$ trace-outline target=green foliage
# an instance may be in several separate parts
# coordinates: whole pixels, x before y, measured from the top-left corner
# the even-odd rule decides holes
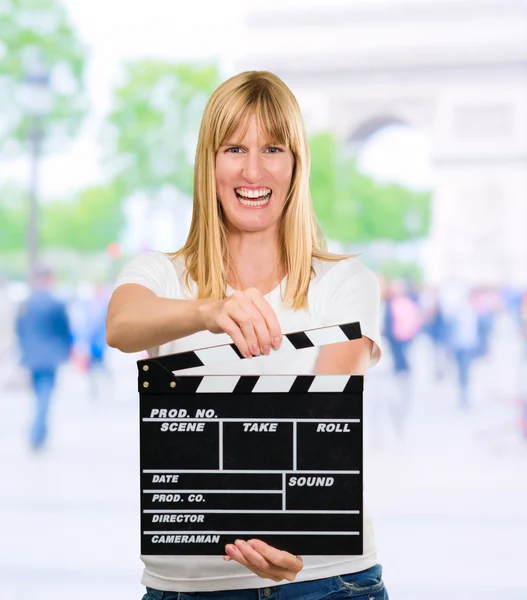
[[[406,241],[426,236],[429,228],[430,216],[430,194],[426,192],[418,192],[394,183],[381,184],[358,171],[354,160],[341,158],[337,143],[330,133],[321,133],[310,138],[310,145],[312,160],[311,183],[311,191],[316,214],[325,233],[329,238],[346,243],[358,243],[376,240]]]
[[[74,198],[66,200],[58,200],[41,204],[39,212],[40,227],[40,245],[42,250],[48,249],[67,248],[79,251],[104,251],[110,243],[117,241],[122,227],[125,221],[120,200],[115,188],[101,186],[85,189]],[[5,186],[0,192],[0,252],[13,252],[25,250],[28,198],[26,191],[14,186]]]
[[[169,185],[190,196],[193,186],[193,157],[200,121],[206,102],[219,83],[217,67],[213,65],[174,64],[156,60],[142,60],[126,65],[123,84],[116,90],[113,109],[109,117],[110,133],[110,150],[108,159],[113,175],[123,197],[139,191],[154,193]]]
[[[43,248],[55,248],[60,247],[86,251],[104,250],[111,243],[117,240],[124,221],[120,199],[114,187],[93,187],[84,190],[72,201],[56,201],[45,205],[42,214],[41,241]]]
[[[396,279],[402,279],[417,284],[423,283],[424,276],[422,267],[415,262],[403,261],[394,260],[380,260],[376,266],[376,271],[381,274],[386,280],[390,281]]]
[[[18,187],[11,185],[5,185],[0,191],[0,251],[11,251],[21,249],[25,244],[27,205],[26,194]]]
[[[45,118],[46,141],[56,145],[76,132],[86,109],[87,103],[83,88],[83,75],[85,67],[86,48],[78,39],[67,18],[65,11],[56,0],[0,0],[0,109],[3,119],[0,125],[0,144],[4,144],[4,151],[14,155],[20,152],[34,124],[23,105],[24,81],[28,56],[36,51],[40,53],[50,75],[51,104]]]

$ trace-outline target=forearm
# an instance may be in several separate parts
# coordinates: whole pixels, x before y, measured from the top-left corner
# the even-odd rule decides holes
[[[363,337],[361,339],[327,345],[321,348],[315,367],[315,374],[358,374],[365,375],[370,363],[373,343],[369,338]]]
[[[119,306],[119,310],[112,310],[112,302],[108,311],[106,334],[108,345],[128,353],[149,349],[206,329],[203,311],[209,300],[177,300],[164,298],[153,297],[135,301],[131,301]]]

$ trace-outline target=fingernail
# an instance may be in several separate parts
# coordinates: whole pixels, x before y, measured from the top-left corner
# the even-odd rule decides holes
[[[279,337],[275,337],[273,340],[273,346],[277,349],[279,348],[281,340]]]
[[[265,346],[264,347],[264,353],[265,355],[269,355],[271,347],[267,345]]]
[[[254,356],[255,355],[260,355],[260,350],[257,344],[254,344],[251,349]]]
[[[235,546],[231,544],[227,544],[225,547],[226,552],[230,551],[228,550],[233,551],[235,548]]]
[[[234,541],[237,546],[242,546],[246,544],[246,542],[244,540],[238,539]]]
[[[248,349],[244,354],[245,358],[252,358],[252,354]]]
[[[252,540],[247,543],[252,547],[250,548],[257,549],[258,547],[258,543],[255,541]]]

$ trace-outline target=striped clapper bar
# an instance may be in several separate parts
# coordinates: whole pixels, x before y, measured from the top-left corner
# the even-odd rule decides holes
[[[139,361],[141,505],[141,553],[151,555],[224,555],[224,545],[238,539],[257,538],[294,554],[362,554],[363,524],[362,499],[362,405],[363,377],[358,375],[181,375],[178,370],[244,359],[232,344]],[[283,354],[284,360],[302,349],[361,338],[361,331],[358,322],[285,334],[281,348],[272,352]]]

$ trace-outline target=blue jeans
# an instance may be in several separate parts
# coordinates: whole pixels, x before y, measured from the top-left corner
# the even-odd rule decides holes
[[[164,592],[148,588],[142,600],[324,600],[338,600],[350,598],[361,598],[365,600],[389,600],[382,578],[382,568],[380,564],[361,572],[311,581],[301,582],[262,588],[226,591],[206,592]]]
[[[50,404],[53,391],[54,391],[56,379],[56,370],[40,370],[31,372],[33,388],[35,395],[36,403],[34,419],[30,433],[30,442],[33,448],[37,449],[42,446],[47,436],[47,423]]]

